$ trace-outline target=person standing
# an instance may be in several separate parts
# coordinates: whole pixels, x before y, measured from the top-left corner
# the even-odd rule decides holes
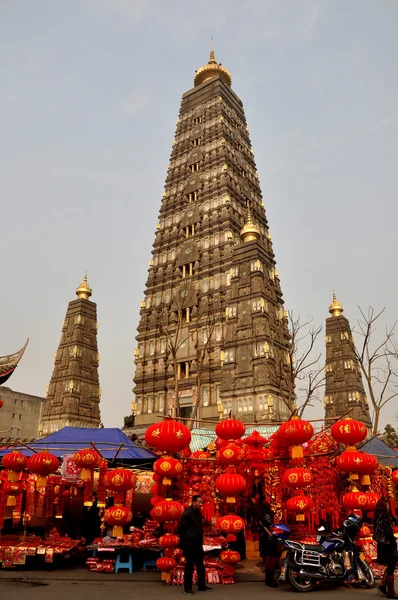
[[[270,587],[277,587],[277,584],[275,580],[275,571],[278,561],[278,549],[276,540],[271,533],[271,527],[274,523],[274,516],[270,505],[268,502],[264,502],[262,506],[262,515],[259,522],[260,536],[260,552],[262,559],[263,557],[265,572],[265,584]]]
[[[93,491],[91,505],[83,507],[83,536],[86,541],[87,546],[92,543],[94,539],[100,536],[100,526],[101,522],[100,515],[100,510],[97,504],[97,493]]]
[[[194,495],[192,499],[192,505],[183,511],[179,526],[178,533],[180,537],[180,546],[184,553],[186,560],[184,574],[184,593],[191,595],[194,593],[192,588],[194,567],[196,565],[198,580],[198,591],[209,591],[212,589],[206,585],[205,576],[204,556],[203,545],[203,517],[201,511],[202,503],[202,498],[198,495]]]
[[[397,561],[397,542],[393,530],[393,522],[396,521],[390,512],[387,499],[380,498],[376,504],[374,516],[374,531],[373,538],[377,543],[377,562],[386,566],[386,568],[379,586],[379,590],[389,598],[398,598],[394,588],[394,573]]]

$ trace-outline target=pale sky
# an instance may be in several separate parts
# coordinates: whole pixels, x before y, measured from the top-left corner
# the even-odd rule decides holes
[[[182,93],[191,88],[195,69],[207,62],[212,35],[217,58],[232,72],[233,88],[244,104],[287,309],[323,325],[334,288],[353,326],[358,315],[357,306],[388,307],[381,325],[397,320],[398,282],[396,260],[398,213],[397,203],[398,75],[398,0],[86,0],[0,0],[0,122],[1,282],[1,355],[16,351],[30,337],[27,353],[7,385],[18,391],[45,396],[67,306],[86,270],[98,309],[102,422],[107,426],[120,426],[130,410],[136,328]],[[396,425],[397,402],[386,410],[381,420]],[[319,403],[306,417],[323,416],[323,406]]]

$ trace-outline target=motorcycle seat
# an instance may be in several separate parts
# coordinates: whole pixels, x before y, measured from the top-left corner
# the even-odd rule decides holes
[[[302,546],[307,550],[323,553],[325,552],[325,548],[323,546],[319,545],[315,545],[302,543]]]

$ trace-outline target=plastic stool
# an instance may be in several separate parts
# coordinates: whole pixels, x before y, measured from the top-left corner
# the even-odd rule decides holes
[[[127,569],[131,575],[132,572],[133,574],[133,565],[132,554],[130,553],[127,554],[127,560],[122,560],[121,556],[122,554],[121,552],[117,552],[115,566],[115,573],[117,573],[122,569]]]

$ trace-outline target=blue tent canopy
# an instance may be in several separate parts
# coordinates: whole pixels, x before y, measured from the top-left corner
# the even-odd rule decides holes
[[[375,437],[364,444],[361,448],[361,450],[373,455],[377,457],[379,463],[390,466],[398,466],[398,452],[386,444],[379,438]]]
[[[93,445],[104,458],[119,461],[127,461],[138,465],[144,463],[152,464],[158,457],[153,453],[146,449],[141,447],[132,441],[118,428],[92,428],[72,427],[68,426],[56,432],[29,444],[29,447],[37,451],[46,449],[58,457],[61,457],[67,454],[72,454],[83,448]],[[21,451],[25,456],[30,456],[35,453],[25,446],[12,447]],[[0,450],[0,457],[10,451],[9,449]]]

